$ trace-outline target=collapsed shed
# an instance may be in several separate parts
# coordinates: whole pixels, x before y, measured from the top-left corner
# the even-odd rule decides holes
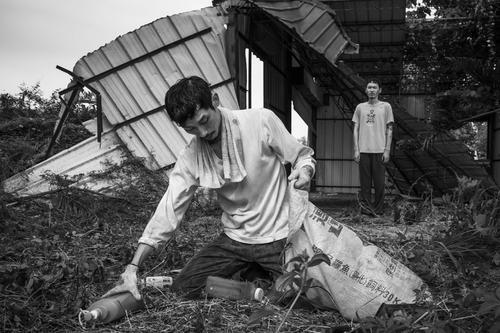
[[[357,164],[353,161],[351,119],[355,105],[364,100],[365,78],[380,77],[385,90],[384,98],[393,105],[396,126],[392,156],[387,172],[395,190],[405,194],[422,194],[430,184],[437,195],[456,187],[456,174],[491,181],[489,173],[467,153],[463,144],[446,135],[437,139],[429,149],[404,149],[429,132],[425,122],[418,118],[421,105],[414,96],[402,96],[398,88],[402,62],[402,48],[405,38],[404,27],[406,2],[402,0],[352,1],[320,1],[314,0],[268,1],[229,0],[212,2],[215,6],[158,19],[118,38],[81,58],[71,71],[72,81],[62,93],[67,103],[61,108],[60,120],[55,129],[53,145],[81,89],[88,88],[99,97],[102,113],[91,127],[95,129],[96,138],[91,138],[53,156],[4,182],[4,190],[17,195],[29,195],[47,190],[50,185],[42,175],[48,171],[62,175],[87,175],[103,169],[108,162],[119,164],[126,152],[143,159],[146,167],[154,170],[167,169],[175,163],[177,155],[191,137],[170,121],[163,107],[164,93],[180,78],[195,75],[205,78],[219,96],[223,106],[232,109],[252,107],[252,59],[258,58],[263,64],[263,105],[276,113],[290,130],[292,106],[309,127],[309,143],[315,149],[318,166],[314,184],[315,190],[330,193],[359,191]],[[74,186],[84,186],[101,191],[109,191],[113,185],[85,176]]]

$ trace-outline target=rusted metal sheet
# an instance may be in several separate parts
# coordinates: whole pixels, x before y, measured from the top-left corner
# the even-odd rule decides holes
[[[224,17],[214,7],[183,13],[159,19],[136,30],[122,36],[80,59],[72,71],[87,81],[97,78],[90,85],[101,93],[103,112],[110,124],[115,127],[118,136],[133,155],[144,159],[147,167],[154,169],[165,167],[175,162],[178,154],[191,137],[171,122],[165,110],[160,110],[164,103],[165,92],[181,78],[196,75],[207,80],[218,94],[222,105],[229,108],[238,108],[225,56],[223,43]],[[148,114],[152,110],[159,111]]]

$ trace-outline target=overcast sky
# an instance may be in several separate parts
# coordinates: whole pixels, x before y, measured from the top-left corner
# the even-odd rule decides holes
[[[43,93],[48,98],[55,89],[64,89],[70,81],[70,76],[55,68],[58,65],[70,70],[80,58],[120,36],[162,17],[212,6],[212,0],[43,0],[0,0],[0,93],[18,94],[21,83],[31,86],[39,82]],[[293,114],[292,130],[299,137],[308,133],[302,121]],[[254,107],[262,106],[259,96],[253,96]]]
[[[49,96],[56,89],[65,88],[70,79],[68,75],[56,69],[56,64],[71,70],[76,62],[82,57],[119,36],[134,30],[159,18],[170,15],[211,6],[212,0],[48,0],[0,0],[0,93],[19,93],[18,87],[22,82],[30,86],[39,81],[44,95]]]

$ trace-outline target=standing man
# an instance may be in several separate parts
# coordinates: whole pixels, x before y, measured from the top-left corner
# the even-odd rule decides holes
[[[312,149],[302,145],[288,132],[280,120],[272,111],[265,109],[240,110],[232,111],[214,106],[209,84],[199,77],[189,77],[180,80],[167,91],[165,99],[165,107],[172,121],[194,136],[192,140],[181,152],[169,179],[169,186],[143,233],[133,259],[121,275],[120,283],[103,296],[106,296],[129,290],[137,299],[141,297],[137,287],[137,270],[150,254],[169,240],[181,222],[197,187],[201,186],[215,189],[222,212],[223,233],[194,256],[175,279],[172,289],[190,297],[197,297],[205,286],[208,275],[229,278],[256,265],[266,272],[272,281],[282,274],[281,257],[288,233],[288,203],[286,196],[288,181],[295,180],[295,188],[308,190],[311,178],[315,171],[315,162]],[[287,180],[284,163],[290,163],[293,170]]]
[[[385,163],[389,162],[394,120],[391,106],[388,102],[380,101],[378,98],[382,90],[378,81],[374,80],[370,80],[366,87],[366,93],[368,97],[368,101],[357,105],[352,120],[354,123],[353,137],[354,141],[354,158],[355,162],[359,163],[359,173],[361,190],[359,199],[361,208],[361,213],[368,215],[380,215],[383,213],[385,184]],[[372,182],[375,192],[375,197],[373,202],[371,199],[371,194]]]

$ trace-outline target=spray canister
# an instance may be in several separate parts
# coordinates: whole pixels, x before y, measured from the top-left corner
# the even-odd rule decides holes
[[[144,308],[144,304],[143,300],[136,300],[134,296],[129,292],[123,292],[99,300],[91,304],[88,309],[80,311],[79,318],[81,324],[92,321],[106,323],[122,318],[126,312],[131,312]],[[172,285],[173,281],[172,277],[168,276],[152,276],[139,280],[139,285],[143,287],[152,287],[161,289]]]
[[[152,277],[147,277],[141,280],[140,284],[144,287],[151,287],[161,289],[163,288],[172,286],[173,282],[173,278],[170,276],[150,276]]]
[[[253,283],[249,282],[244,282],[212,276],[208,276],[206,284],[206,292],[209,296],[216,297],[224,298],[232,300],[240,300],[244,299],[249,300],[255,300],[261,302],[264,297],[264,292],[262,288],[256,287]]]

